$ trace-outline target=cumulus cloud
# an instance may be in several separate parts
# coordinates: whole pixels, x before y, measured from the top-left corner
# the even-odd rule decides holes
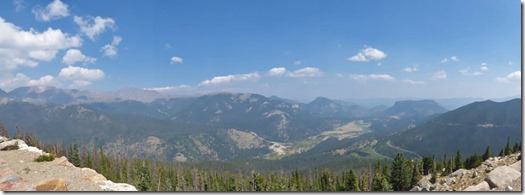
[[[118,54],[118,50],[117,46],[119,45],[122,40],[123,39],[119,36],[114,36],[112,41],[111,44],[107,44],[102,47],[101,50],[102,51],[104,56],[111,57],[115,56]]]
[[[67,65],[72,65],[78,62],[82,62],[86,64],[90,63],[94,63],[96,60],[96,58],[89,57],[84,55],[80,50],[76,49],[69,49],[63,57],[62,60],[63,63]]]
[[[44,8],[38,6],[34,8],[33,7],[32,13],[34,14],[36,19],[42,21],[47,21],[54,20],[62,18],[69,16],[69,12],[68,5],[64,3],[59,0],[55,0],[49,4]],[[17,11],[18,9],[18,4],[17,6]]]
[[[295,65],[299,65],[303,63],[302,62],[298,60],[296,62],[295,60],[293,64]]]
[[[291,72],[286,72],[285,76],[290,77],[309,77],[322,76],[323,74],[323,73],[320,69],[312,67],[307,67]]]
[[[460,60],[459,59],[457,56],[450,56],[452,57],[442,59],[440,62],[442,63],[446,63],[450,61],[456,62]]]
[[[170,63],[172,64],[176,64],[183,63],[183,59],[181,57],[173,56],[172,58],[171,56]]]
[[[23,4],[25,4],[23,0],[14,0],[13,3],[15,7],[15,11],[18,12],[22,11],[25,7],[25,5]]]
[[[415,65],[411,67],[407,67],[403,69],[403,71],[411,73],[409,72],[415,72],[419,70],[418,67],[420,65]]]
[[[402,81],[404,82],[402,83],[405,83],[413,85],[421,85],[426,83],[423,81],[416,81],[407,79]]]
[[[93,81],[99,80],[105,77],[105,75],[103,71],[99,69],[90,69],[79,67],[72,66],[68,66],[68,67],[62,69],[59,73],[59,78],[65,80],[70,81],[73,83],[68,87],[82,87],[86,86],[91,85]]]
[[[361,50],[360,51],[359,53],[347,59],[350,61],[357,62],[367,62],[373,60],[379,60],[387,57],[387,55],[383,52],[377,49],[370,47],[365,46],[365,48]]]
[[[115,27],[115,21],[111,18],[103,18],[99,16],[92,18],[94,17],[90,17],[82,18],[84,17],[75,16],[74,18],[74,22],[80,27],[80,31],[90,38],[92,40],[94,40],[96,36],[102,33],[108,28],[114,29]]]
[[[243,81],[256,80],[260,78],[260,75],[256,72],[252,73],[246,74],[240,74],[223,76],[219,76],[215,77],[210,80],[206,80],[199,84],[201,86],[206,86],[216,84],[228,83],[236,81]]]
[[[521,79],[521,71],[519,70],[514,72],[513,72],[504,77],[497,77],[495,80],[499,82],[503,82],[520,81]]]
[[[350,77],[350,79],[363,82],[369,80],[378,80],[389,81],[393,81],[396,79],[390,75],[386,74],[371,74],[367,75],[357,74],[351,74]]]
[[[442,71],[434,72],[432,75],[431,79],[436,80],[442,80],[447,78],[447,74],[444,70],[440,70]]]
[[[282,67],[275,67],[277,68],[273,68],[268,71],[267,75],[270,76],[279,76],[283,75],[287,72],[286,68]]]
[[[0,17],[0,69],[12,70],[16,69],[20,66],[34,67],[38,65],[39,61],[50,61],[55,58],[56,54],[61,50],[76,47],[80,47],[82,44],[82,39],[77,36],[71,36],[63,32],[59,29],[48,28],[45,32],[39,32],[33,29],[26,31],[19,27],[6,21]]]
[[[19,87],[26,86],[48,85],[54,85],[58,83],[58,82],[53,76],[49,75],[44,76],[39,78],[40,79],[32,79],[22,73],[18,73],[14,75],[9,73],[5,74],[0,77],[0,88],[6,90],[11,90]]]
[[[485,71],[489,70],[488,65],[489,64],[483,63],[482,63],[480,67],[480,70]]]

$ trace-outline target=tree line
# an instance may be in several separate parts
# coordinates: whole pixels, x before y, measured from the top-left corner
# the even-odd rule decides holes
[[[133,184],[139,191],[213,191],[217,192],[224,191],[408,191],[421,179],[422,175],[432,174],[431,182],[436,182],[438,176],[446,176],[461,168],[469,169],[479,166],[485,160],[493,156],[489,146],[482,155],[475,154],[464,159],[458,149],[456,155],[451,157],[443,156],[440,160],[436,160],[435,156],[418,159],[406,159],[402,153],[398,153],[392,162],[378,160],[375,164],[363,169],[352,169],[335,172],[325,169],[291,170],[271,171],[263,173],[256,171],[214,170],[180,163],[168,162],[162,162],[148,159],[130,158],[108,154],[101,147],[91,146],[80,146],[75,139],[72,144],[66,145],[57,142],[45,144],[39,141],[32,132],[21,132],[17,129],[14,138],[22,139],[29,145],[37,147],[57,156],[65,156],[74,165],[78,167],[87,167],[95,170],[113,182]],[[512,147],[508,139],[506,146],[501,150],[500,155],[507,155],[521,150],[521,144],[515,143]],[[0,123],[0,136],[8,137],[6,128]]]

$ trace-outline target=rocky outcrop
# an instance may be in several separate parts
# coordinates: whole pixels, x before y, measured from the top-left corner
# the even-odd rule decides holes
[[[68,191],[65,180],[60,178],[56,178],[58,179],[53,179],[46,181],[40,183],[36,185],[36,190],[39,191]]]
[[[470,186],[463,190],[464,191],[489,191],[490,189],[490,188],[489,184],[485,181],[484,181],[479,184],[474,186]]]
[[[431,177],[430,175],[425,176],[413,187],[411,191],[521,191],[521,161],[516,158],[521,154],[519,153],[501,157],[492,157],[483,162],[480,166],[470,170],[460,169],[447,176],[438,178],[436,183],[430,183],[429,181]]]
[[[138,191],[135,187],[129,184],[123,183],[114,183],[92,169],[76,167],[68,161],[66,157],[60,157],[50,162],[34,162],[35,158],[42,154],[48,154],[35,147],[28,146],[24,141],[15,139],[11,141],[0,136],[0,148],[12,148],[16,145],[19,148],[15,150],[8,150],[0,151],[0,190],[3,191],[92,191]]]
[[[501,166],[503,167],[498,167],[489,173],[485,179],[485,180],[489,185],[491,188],[505,187],[510,186],[511,182],[515,180],[520,178],[521,176],[521,172],[507,166]]]

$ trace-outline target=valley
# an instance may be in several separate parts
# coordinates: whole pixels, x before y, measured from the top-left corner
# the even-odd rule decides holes
[[[425,155],[451,155],[459,148],[468,155],[481,152],[488,144],[492,147],[502,147],[507,137],[521,136],[518,119],[520,99],[496,104],[492,102],[478,102],[450,111],[431,100],[404,100],[395,102],[392,106],[381,109],[364,107],[351,103],[320,97],[307,104],[281,98],[245,93],[215,93],[193,97],[160,97],[146,101],[120,99],[101,101],[100,93],[81,92],[85,96],[80,103],[76,98],[80,92],[48,87],[28,87],[4,94],[0,108],[0,121],[5,124],[11,135],[17,130],[31,131],[45,142],[58,141],[69,145],[73,139],[89,147],[101,147],[110,154],[135,158],[156,159],[167,162],[192,163],[215,161],[263,160],[288,162],[303,159],[324,159],[300,166],[311,167],[321,167],[346,161],[393,159],[397,153],[402,153],[409,158],[420,159]],[[454,129],[472,129],[473,134],[458,134],[453,137],[442,137],[453,131],[458,133],[463,131]],[[434,144],[447,143],[438,150],[428,146],[429,142]],[[461,143],[474,143],[468,140],[476,139],[474,147]],[[477,105],[487,105],[484,111]],[[480,112],[493,114],[476,116]],[[421,139],[431,139],[423,143]],[[69,101],[59,103],[55,100]],[[88,94],[97,94],[94,98]],[[149,94],[145,91],[139,94]]]

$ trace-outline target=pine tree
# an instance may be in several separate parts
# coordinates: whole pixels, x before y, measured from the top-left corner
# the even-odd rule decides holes
[[[436,168],[436,164],[435,161],[432,165],[432,176],[430,180],[431,183],[436,183],[438,177]]]
[[[390,178],[390,182],[392,185],[394,191],[404,191],[409,189],[411,181],[410,178],[410,169],[407,165],[403,156],[402,153],[398,153],[395,158],[392,164]]]
[[[460,155],[460,150],[458,149],[455,161],[455,165],[453,171],[457,171],[456,170],[464,168],[464,166],[461,154]]]
[[[513,153],[512,148],[510,146],[510,137],[508,137],[506,145],[504,150],[504,154],[505,156],[509,155]]]
[[[521,151],[520,146],[518,143],[518,141],[516,140],[514,145],[512,149],[513,153],[515,153],[519,151]]]
[[[432,165],[433,163],[431,158],[429,157],[423,157],[423,174],[426,175],[430,174],[430,169],[431,171]]]
[[[147,163],[144,161],[140,170],[140,182],[138,185],[138,190],[141,191],[150,191],[152,186],[152,181],[149,169],[148,163]]]
[[[418,183],[421,178],[420,172],[419,171],[419,167],[417,162],[415,162],[413,166],[412,174],[411,185],[414,186]]]
[[[78,146],[75,139],[73,141],[73,145],[74,146],[70,147],[69,156],[69,161],[74,165],[77,167],[80,167],[80,162]]]
[[[347,191],[359,191],[358,181],[355,174],[353,169],[348,170],[345,175],[344,190]]]
[[[482,156],[483,161],[487,160],[488,158],[493,157],[493,155],[490,149],[490,146],[487,146],[487,147],[484,154]]]

